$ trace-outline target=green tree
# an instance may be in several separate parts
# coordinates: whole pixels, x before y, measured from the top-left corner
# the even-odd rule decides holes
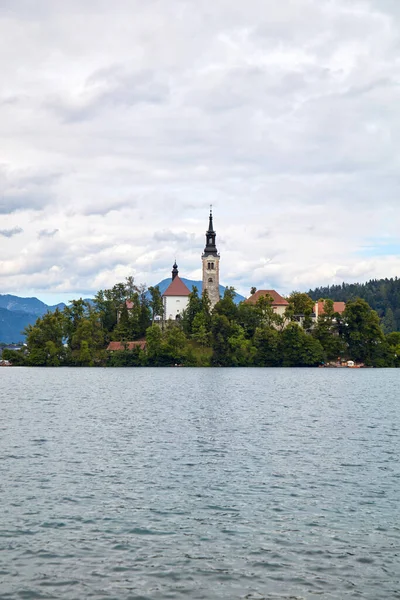
[[[190,336],[193,332],[193,323],[196,317],[202,310],[202,301],[199,297],[198,292],[198,288],[195,286],[193,286],[188,298],[188,303],[186,308],[183,312],[182,319],[182,326],[185,334]]]
[[[382,320],[382,324],[383,330],[386,334],[390,334],[391,332],[395,332],[397,328],[396,326],[396,322],[393,311],[391,307],[388,307]]]
[[[195,317],[192,324],[192,337],[200,346],[204,347],[210,345],[210,333],[207,326],[207,318],[204,311],[200,311]]]
[[[156,317],[161,317],[162,319],[164,313],[164,309],[163,302],[160,290],[158,286],[150,286],[149,291],[151,298],[149,304],[151,311],[152,317],[152,321],[153,325]]]
[[[235,304],[234,299],[236,295],[236,290],[232,287],[225,287],[223,298],[217,302],[214,307],[213,314],[217,314],[221,316],[226,316],[229,321],[237,321],[238,317],[238,306]]]
[[[313,336],[320,342],[324,350],[325,358],[329,361],[336,360],[344,354],[345,350],[345,346],[342,338],[339,334],[339,323],[340,325],[339,315],[334,313],[334,304],[332,300],[328,299],[323,300],[323,312],[318,316],[318,320],[316,325],[312,332]]]
[[[293,322],[302,323],[303,328],[307,331],[311,329],[313,321],[312,320],[312,316],[314,312],[314,302],[307,294],[295,291],[293,291],[287,299],[289,303],[285,311],[286,318]]]
[[[25,330],[27,349],[27,363],[33,366],[58,366],[62,364],[66,364],[68,358],[66,349],[63,344],[66,333],[66,326],[67,324],[65,315],[57,309],[52,313],[48,312],[36,321],[34,325],[29,325]]]
[[[174,324],[166,328],[165,332],[164,351],[164,355],[165,359],[174,364],[180,364],[184,361],[187,351],[187,339],[181,327]]]
[[[388,348],[388,366],[393,366],[399,368],[400,366],[400,332],[392,332],[386,336],[386,341]]]
[[[150,366],[160,366],[165,364],[164,356],[163,339],[163,335],[161,329],[158,325],[154,324],[146,330],[146,343],[147,341],[146,353],[147,361]]]
[[[374,365],[377,358],[381,359],[382,349],[380,347],[384,341],[384,337],[379,318],[376,312],[372,310],[366,301],[361,299],[357,299],[348,302],[345,310],[343,314],[343,322],[341,325],[341,332],[344,340],[347,346],[347,352],[350,359],[357,361],[361,361],[368,365]]]
[[[255,333],[254,340],[254,345],[256,350],[254,362],[255,366],[266,367],[275,367],[280,366],[281,362],[280,346],[279,343],[280,335],[276,329],[267,325],[263,325],[258,327]]]
[[[296,323],[290,323],[283,331],[280,335],[280,353],[282,357],[282,366],[287,367],[312,367],[322,363],[324,358],[324,352],[320,342],[307,333]]]

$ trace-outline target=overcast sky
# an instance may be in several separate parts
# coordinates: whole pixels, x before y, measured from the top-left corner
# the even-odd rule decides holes
[[[400,117],[400,0],[128,0],[0,0],[0,294],[35,295],[49,303],[89,295],[133,275],[137,282],[153,284],[169,276],[175,256],[182,276],[199,280],[209,206],[213,205],[218,248],[221,255],[221,282],[248,296],[250,287],[273,288],[282,293],[324,285],[400,275],[400,204],[399,181]]]

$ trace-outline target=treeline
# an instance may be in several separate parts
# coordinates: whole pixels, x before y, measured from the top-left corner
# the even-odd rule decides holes
[[[346,302],[357,298],[361,298],[365,300],[373,310],[377,312],[382,321],[382,325],[385,333],[390,333],[394,331],[400,331],[400,280],[397,278],[372,280],[366,283],[356,283],[350,284],[344,283],[337,285],[317,288],[308,292],[309,296],[316,301],[323,298]]]
[[[235,290],[227,287],[223,297],[211,311],[207,292],[200,297],[197,289],[193,287],[187,307],[180,321],[164,324],[162,320],[163,305],[159,289],[136,285],[132,277],[108,290],[100,290],[92,303],[81,300],[74,301],[62,311],[48,313],[26,328],[26,348],[20,351],[4,351],[3,356],[15,365],[46,366],[208,366],[313,367],[332,361],[351,359],[369,366],[382,367],[400,367],[400,333],[384,334],[377,314],[362,298],[349,301],[343,314],[334,313],[332,300],[328,299],[324,302],[324,312],[315,324],[313,317],[314,301],[306,294],[294,292],[288,298],[289,304],[284,315],[275,314],[270,297],[261,297],[254,305],[246,303],[234,304]],[[112,352],[106,351],[110,341],[120,341],[124,349]],[[127,342],[145,339],[146,343],[129,350]]]

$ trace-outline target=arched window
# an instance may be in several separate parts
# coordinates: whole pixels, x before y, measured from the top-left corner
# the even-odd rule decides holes
[[[212,261],[211,265],[211,269],[214,270],[214,264]]]
[[[208,283],[213,283],[213,279],[211,278],[209,278],[208,281]]]
[[[212,263],[208,262],[208,270],[212,269],[211,268],[211,264]]]

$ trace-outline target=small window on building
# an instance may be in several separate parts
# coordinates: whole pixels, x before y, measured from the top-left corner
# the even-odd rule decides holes
[[[213,283],[213,279],[211,278],[209,278],[208,281],[208,283]]]
[[[214,264],[212,261],[211,265],[211,269],[214,270]]]
[[[181,301],[178,299],[175,301],[178,303]]]
[[[209,240],[209,244],[212,244],[212,239],[210,236]]]
[[[211,264],[209,261],[208,266],[208,270],[212,269],[211,268]]]

